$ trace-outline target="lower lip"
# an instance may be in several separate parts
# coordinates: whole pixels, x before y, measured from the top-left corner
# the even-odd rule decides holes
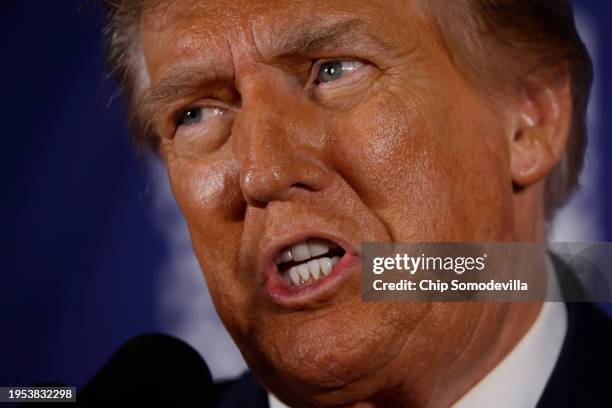
[[[276,265],[272,265],[267,274],[268,278],[264,285],[264,289],[272,301],[284,307],[302,307],[311,302],[324,300],[332,296],[352,274],[358,269],[359,263],[359,256],[347,252],[343,256],[332,270],[330,274],[315,281],[310,283],[297,286],[289,285],[279,273]]]

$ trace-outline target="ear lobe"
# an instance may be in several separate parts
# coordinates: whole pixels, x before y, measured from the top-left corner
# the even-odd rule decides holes
[[[514,184],[525,187],[543,179],[555,166],[561,159],[565,151],[569,135],[572,107],[572,103],[569,77],[553,84],[544,84],[532,83],[531,91],[525,93],[519,101],[512,138],[510,144],[511,164],[511,173]]]

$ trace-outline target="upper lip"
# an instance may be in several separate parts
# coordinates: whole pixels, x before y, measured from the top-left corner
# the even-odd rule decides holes
[[[257,269],[262,276],[264,281],[268,278],[268,274],[273,273],[277,271],[276,260],[283,250],[297,244],[305,241],[310,238],[321,238],[335,243],[341,247],[345,252],[359,256],[361,251],[347,239],[334,233],[317,229],[303,230],[298,233],[290,233],[283,237],[274,239],[262,248],[260,252],[262,255]]]

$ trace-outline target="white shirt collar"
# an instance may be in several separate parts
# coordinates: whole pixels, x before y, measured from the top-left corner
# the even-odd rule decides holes
[[[494,406],[498,408],[530,408],[536,406],[543,392],[559,356],[567,330],[567,310],[564,302],[544,302],[538,316],[528,331],[511,352],[507,354],[501,362],[459,400],[451,408],[488,408]],[[551,259],[547,258],[548,289],[548,299],[561,299],[559,283]],[[269,408],[289,408],[269,392]]]

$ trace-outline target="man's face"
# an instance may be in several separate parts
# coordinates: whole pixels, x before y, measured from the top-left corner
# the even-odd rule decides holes
[[[274,393],[293,403],[349,403],[407,382],[418,388],[420,378],[442,367],[453,367],[478,322],[488,316],[487,308],[503,308],[472,304],[362,303],[360,299],[360,243],[366,241],[505,241],[514,239],[512,187],[503,118],[462,74],[438,38],[426,13],[413,1],[348,0],[340,2],[310,2],[287,0],[184,1],[146,11],[141,22],[141,42],[151,83],[149,101],[174,193],[186,218],[197,255],[219,314],[251,367]],[[297,243],[324,241],[318,247],[340,246],[321,256],[333,262],[333,271],[325,275],[326,261],[316,261],[320,278],[291,280],[290,266],[299,267]],[[293,252],[294,262],[276,263],[287,249]]]

